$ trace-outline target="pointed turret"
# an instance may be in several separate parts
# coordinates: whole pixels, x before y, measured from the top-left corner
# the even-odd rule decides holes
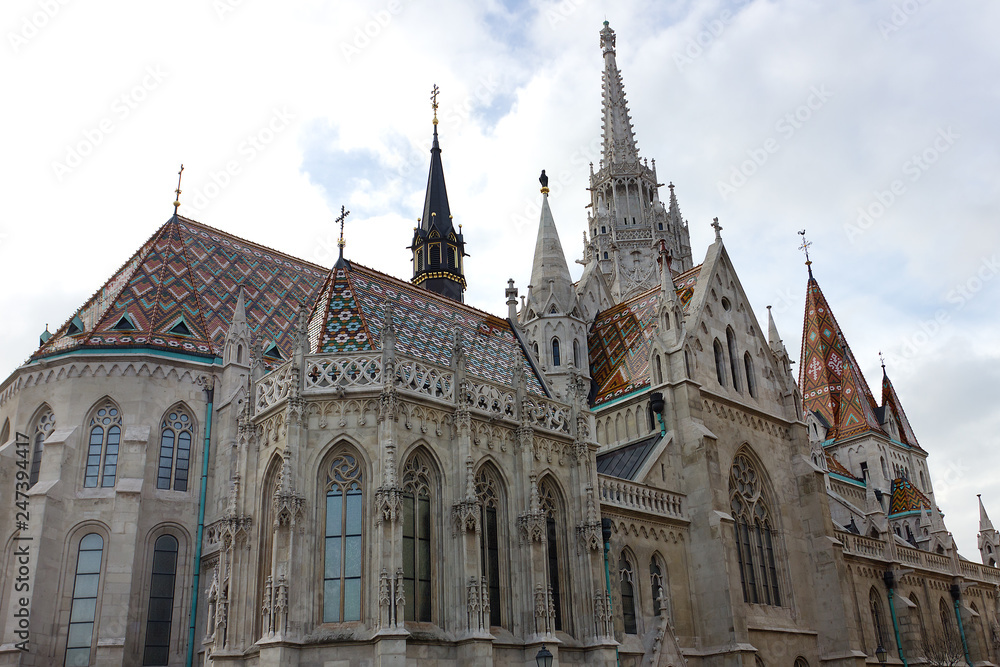
[[[901,403],[887,374],[883,363],[882,401],[883,413],[886,420],[893,418],[895,429],[898,433],[901,442],[912,447],[920,448],[911,426],[902,408]]]
[[[829,437],[842,438],[869,430],[883,434],[881,426],[875,415],[875,403],[870,390],[821,290],[811,271],[807,285],[802,344],[799,371],[799,385],[802,392],[804,409],[818,414],[833,427]]]
[[[767,306],[768,316],[768,338],[769,346],[775,354],[780,354],[785,348],[785,347],[777,329],[776,324],[771,311],[771,306]]]
[[[997,567],[997,559],[1000,552],[1000,534],[994,527],[987,514],[980,495],[976,494],[979,503],[980,517],[978,544],[982,559],[983,564],[994,567]]]
[[[448,200],[437,128],[437,86],[432,95],[434,112],[431,157],[423,214],[418,227],[414,229],[413,242],[409,248],[413,254],[413,266],[414,274],[411,282],[424,288],[460,302],[464,300],[465,283],[464,270],[465,245],[461,229],[455,230]]]
[[[536,312],[550,312],[553,305],[558,313],[569,313],[574,305],[574,290],[573,283],[548,201],[548,188],[543,185],[541,211],[532,267],[528,304],[529,308],[535,308]]]

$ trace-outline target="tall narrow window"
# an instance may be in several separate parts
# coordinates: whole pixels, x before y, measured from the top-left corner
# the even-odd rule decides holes
[[[885,630],[885,625],[880,596],[874,587],[871,587],[869,597],[870,609],[875,637],[876,646],[882,646],[886,651],[891,653],[893,647],[889,642],[889,636]]]
[[[757,398],[756,380],[754,372],[754,365],[750,353],[746,352],[744,355],[744,363],[747,386],[748,391],[751,397]]]
[[[416,271],[423,271],[424,267],[424,257],[422,249],[418,249],[416,253]]]
[[[121,418],[119,410],[112,402],[106,401],[94,414],[90,422],[90,430],[84,483],[84,487],[114,487],[121,433]]]
[[[944,645],[946,652],[951,653],[957,648],[955,625],[955,617],[953,612],[942,597],[939,601],[939,615],[942,626]]]
[[[51,410],[46,407],[36,419],[33,435],[33,447],[30,471],[29,476],[29,487],[34,485],[38,480],[42,458],[45,440],[55,427],[55,417]]]
[[[490,606],[490,626],[502,626],[501,589],[500,540],[499,529],[502,521],[503,499],[501,483],[496,473],[485,465],[476,475],[476,493],[483,512],[482,518],[483,522],[480,538],[480,550],[482,573],[486,577]]]
[[[733,387],[738,391],[742,391],[740,379],[737,347],[734,332],[730,326],[727,330],[727,343],[729,355],[730,368],[732,375]]]
[[[717,380],[722,387],[726,386],[726,367],[725,354],[722,346],[718,339],[715,339],[713,345],[717,375]]]
[[[161,424],[161,433],[158,468],[157,489],[187,490],[193,428],[193,420],[184,410],[176,409],[169,412]]]
[[[562,520],[560,507],[555,490],[548,480],[544,480],[539,485],[540,505],[546,514],[546,535],[548,574],[555,614],[555,630],[563,630],[561,610],[562,606],[560,579],[559,552],[559,542],[557,532],[557,526]]]
[[[579,343],[575,338],[573,341],[573,363],[576,368],[581,368],[580,352],[580,348]]]
[[[656,354],[654,358],[655,360],[655,381],[657,385],[663,382],[662,368],[660,355]]]
[[[342,453],[334,458],[328,473],[326,499],[323,622],[336,622],[359,621],[361,617],[362,537],[362,486],[363,478],[360,462],[350,453]]]
[[[143,661],[143,665],[169,665],[169,649],[178,548],[177,539],[171,535],[162,535],[155,541],[152,569]]]
[[[440,264],[440,248],[439,244],[435,244],[431,245],[429,251],[429,268],[432,269],[439,268]]]
[[[457,253],[455,248],[449,246],[449,268],[456,268],[458,263],[457,262]]]
[[[552,354],[553,366],[560,366],[560,347],[558,339],[552,339]]]
[[[431,528],[431,470],[425,456],[418,452],[412,456],[404,467],[402,480],[403,494],[403,570],[405,601],[405,620],[428,622],[432,621],[432,581],[431,577],[432,557]]]
[[[620,583],[620,591],[622,603],[622,609],[624,632],[627,634],[637,634],[637,630],[634,577],[632,565],[624,550],[620,557],[619,563]]]
[[[92,664],[91,657],[96,615],[104,541],[100,534],[91,533],[81,538],[74,579],[72,605],[70,615],[65,660],[66,667],[86,666]]]
[[[775,534],[768,504],[765,498],[762,481],[754,464],[745,453],[739,452],[735,458],[731,470],[729,486],[737,556],[745,602],[781,606],[781,599],[777,561],[778,542]]]
[[[650,559],[650,571],[651,593],[653,605],[654,615],[658,617],[664,612],[665,600],[665,592],[663,584],[663,575],[659,557],[655,555]]]
[[[10,424],[9,418],[5,420],[1,431],[0,429],[0,444],[4,444],[8,439],[10,435]]]

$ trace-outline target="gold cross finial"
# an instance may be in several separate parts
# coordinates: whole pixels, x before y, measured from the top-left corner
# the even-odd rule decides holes
[[[346,244],[344,237],[344,223],[347,217],[351,212],[346,210],[342,204],[340,216],[334,221],[340,224],[340,235],[338,243],[340,258],[343,258],[343,250]]]
[[[174,212],[176,216],[177,212],[180,205],[180,196],[182,191],[180,187],[182,174],[184,167],[181,163],[180,169],[178,173],[178,183],[175,192],[176,197],[174,203],[173,203],[175,211]]]
[[[432,103],[433,117],[433,124],[436,125],[438,124],[437,114],[438,104],[437,99],[439,92],[439,88],[435,83],[432,88],[432,92],[430,98]]]
[[[805,253],[806,259],[806,266],[811,265],[811,262],[809,258],[809,248],[811,247],[812,243],[806,240],[805,236],[806,230],[802,230],[797,233],[803,238],[802,243],[798,248]]]

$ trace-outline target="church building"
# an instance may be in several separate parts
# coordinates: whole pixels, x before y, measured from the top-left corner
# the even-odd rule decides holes
[[[425,199],[417,228],[397,246],[412,257],[412,276],[394,277],[352,261],[343,244],[333,267],[318,266],[185,217],[180,208],[54,333],[45,332],[29,360],[0,384],[0,495],[23,503],[0,517],[2,551],[0,665],[298,667],[532,665],[548,652],[556,665],[735,667],[1000,664],[1000,538],[980,500],[979,563],[960,556],[933,496],[929,452],[921,446],[887,373],[877,402],[806,260],[802,346],[797,375],[772,317],[760,324],[725,245],[719,220],[710,246],[694,250],[673,183],[662,193],[655,161],[640,156],[616,56],[616,35],[606,21],[598,34],[603,66],[603,158],[590,168],[587,218],[565,223],[584,227],[583,276],[573,281],[541,173],[541,215],[525,292],[497,274],[498,316],[464,304],[466,251],[460,212],[449,206],[436,111]]]

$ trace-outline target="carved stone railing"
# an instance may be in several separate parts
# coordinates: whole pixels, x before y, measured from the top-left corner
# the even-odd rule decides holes
[[[494,417],[516,420],[516,395],[512,389],[503,388],[492,384],[471,380],[466,383],[467,391],[465,398],[468,407],[488,414]]]
[[[432,397],[449,402],[453,402],[455,398],[454,374],[452,370],[434,366],[421,361],[408,358],[402,358],[397,361],[395,370],[396,386],[401,389]]]
[[[599,501],[603,504],[611,506],[675,519],[686,520],[683,503],[685,496],[607,476],[599,475]]]
[[[878,539],[870,538],[843,531],[837,531],[836,536],[844,546],[844,551],[850,554],[871,558],[883,561],[887,560],[885,554],[886,549],[884,543]]]
[[[566,434],[570,434],[570,410],[568,406],[537,396],[525,397],[522,403],[522,422],[531,426]]]
[[[645,227],[647,228],[625,229],[617,229],[615,234],[617,241],[642,240],[652,240],[653,236],[651,228]]]
[[[960,566],[963,576],[969,579],[996,584],[1000,584],[1000,569],[982,564],[966,561],[960,561]]]
[[[952,572],[952,562],[949,557],[927,552],[921,552],[926,568],[942,572]]]
[[[337,389],[344,389],[360,387],[375,387],[380,385],[382,381],[381,354],[370,354],[368,355],[310,355],[305,358],[305,374],[304,393],[308,394],[325,392]]]
[[[286,399],[292,386],[297,379],[292,372],[292,365],[289,361],[261,377],[257,384],[254,404],[256,413],[259,414],[267,410],[271,407]]]

